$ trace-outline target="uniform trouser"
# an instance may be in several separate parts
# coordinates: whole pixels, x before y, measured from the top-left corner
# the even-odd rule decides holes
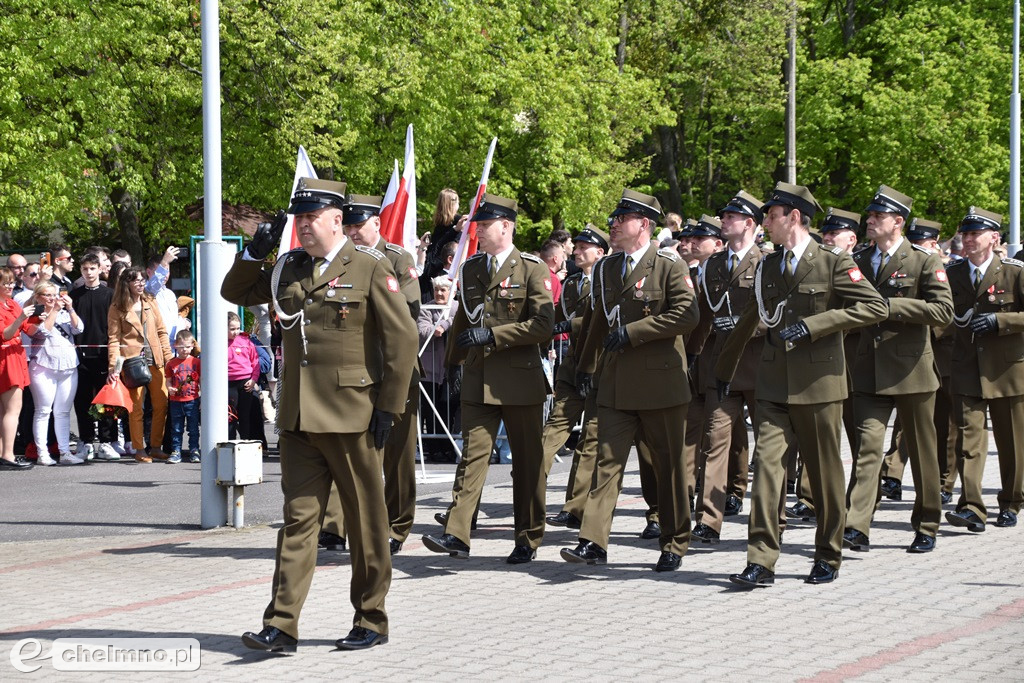
[[[785,490],[786,462],[787,449],[795,443],[803,460],[804,476],[808,478],[816,508],[815,561],[823,560],[836,569],[842,562],[842,538],[845,521],[845,480],[840,451],[839,427],[842,410],[842,402],[796,405],[758,400],[756,410],[758,425],[748,533],[748,562],[761,565],[773,571],[780,552],[779,533],[779,514],[780,498]]]
[[[645,513],[645,518],[648,523],[659,523],[657,475],[651,448],[649,444],[643,440],[642,434],[638,433],[634,441],[637,450],[638,460],[638,465],[641,487],[641,494],[647,506]],[[693,463],[687,463],[687,480],[690,484],[691,490],[694,477],[694,468]]]
[[[598,407],[598,443],[597,481],[587,500],[579,537],[607,549],[614,511],[622,485],[624,470],[632,446],[639,433],[650,450],[657,488],[657,504],[661,529],[659,543],[661,550],[683,556],[687,550],[690,536],[690,518],[689,501],[686,496],[688,476],[684,453],[685,420],[687,403],[662,409],[634,411],[622,411],[602,406]]]
[[[705,406],[705,394],[694,393],[685,415],[686,424],[684,433],[685,437],[685,461],[689,472],[687,494],[688,500],[694,497],[697,483],[704,465],[704,457],[706,453]]]
[[[542,447],[543,404],[527,405],[486,405],[462,400],[462,418],[464,445],[462,461],[458,464],[452,493],[453,501],[448,509],[445,530],[469,546],[472,518],[479,505],[481,495],[500,423],[504,421],[512,454],[513,504],[516,544],[534,549],[538,548],[544,534],[546,485]]]
[[[847,526],[870,537],[870,525],[879,496],[880,473],[885,449],[885,432],[894,407],[903,427],[903,440],[907,443],[915,489],[915,497],[911,520],[912,529],[932,537],[936,535],[941,516],[940,481],[934,418],[935,392],[882,395],[859,393],[854,394],[854,409],[857,422],[859,448],[854,454],[854,460],[847,495]]]
[[[280,438],[284,523],[279,532],[271,601],[264,614],[264,625],[275,627],[298,639],[299,616],[311,583],[317,556],[317,535],[332,481],[337,485],[348,526],[351,569],[350,599],[355,609],[354,624],[384,634],[389,633],[384,601],[390,585],[392,573],[380,456],[374,447],[371,433],[337,434],[310,434],[293,431],[281,431]]]
[[[740,499],[745,494],[748,475],[746,426],[743,417],[743,405],[745,400],[751,407],[751,415],[754,420],[754,391],[731,393],[720,403],[716,392],[707,392],[705,407],[707,418],[707,447],[700,500],[697,509],[697,521],[720,533],[723,525],[725,506],[728,495],[737,495]],[[736,480],[732,475],[737,467],[741,470],[743,486],[739,494],[733,493]]]
[[[582,433],[576,448],[567,484],[565,503],[562,510],[574,515],[578,520],[582,518],[587,499],[596,482],[596,467],[598,447],[597,434],[597,414],[596,392],[591,392],[585,400],[584,421]]]
[[[566,442],[574,427],[584,412],[585,401],[577,392],[574,387],[566,382],[560,381],[556,383],[553,408],[543,428],[543,446],[544,472],[546,477],[550,470],[557,452]]]
[[[957,423],[957,450],[960,456],[959,468],[962,490],[957,506],[957,511],[970,510],[985,520],[987,512],[982,496],[982,484],[988,448],[988,433],[985,427],[985,414],[987,406],[998,456],[1001,485],[997,498],[1000,511],[1007,509],[1018,514],[1022,505],[1024,482],[1024,396],[987,399],[958,395],[955,398],[955,416]]]
[[[728,455],[728,479],[727,494],[742,499],[746,494],[750,477],[750,452],[746,424],[741,403],[738,415],[732,422],[732,432]],[[749,409],[752,424],[754,423],[755,399],[753,389],[748,393],[743,391],[744,401]],[[710,443],[706,440],[707,448],[710,448]],[[712,395],[708,393],[709,400]]]
[[[415,516],[416,486],[415,456],[417,443],[418,397],[418,383],[412,387],[405,412],[396,418],[383,451],[384,491],[390,529],[390,537],[403,543],[410,533]],[[323,530],[341,537],[345,536],[345,520],[337,487],[333,485],[324,515]]]
[[[942,490],[951,493],[957,477],[956,430],[952,414],[952,397],[950,389],[950,377],[944,377],[939,390],[935,394],[934,422],[936,434],[936,451]],[[898,443],[898,451],[890,453],[885,457],[881,473],[881,477],[892,478],[902,482],[906,464],[909,459],[909,452],[905,439],[899,438]]]

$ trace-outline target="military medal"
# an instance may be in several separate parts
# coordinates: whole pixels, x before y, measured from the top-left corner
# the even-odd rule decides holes
[[[997,300],[996,299],[995,295],[991,295],[991,293],[988,298],[989,303],[993,303]]]
[[[336,291],[332,288],[331,288],[327,290],[327,295],[331,297],[335,296]]]
[[[639,299],[643,298],[644,294],[641,290],[637,290],[635,293],[635,298]]]
[[[645,298],[644,303],[643,312],[644,316],[648,316],[651,314],[651,310],[649,302],[650,301],[649,296]]]
[[[348,311],[349,313],[348,305],[342,305],[339,309],[338,313],[342,320],[347,319]]]
[[[327,295],[332,297],[335,296],[336,291],[335,288],[337,286],[338,280],[340,276],[339,276],[332,279],[328,284]]]
[[[507,289],[503,289],[501,290],[500,291],[500,296],[503,297],[507,297],[509,293]]]
[[[888,282],[889,286],[894,286],[896,285],[896,281],[895,278],[891,278]]]

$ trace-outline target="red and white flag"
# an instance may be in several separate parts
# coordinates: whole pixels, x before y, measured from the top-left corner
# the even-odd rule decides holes
[[[401,246],[415,256],[417,239],[415,163],[413,131],[413,125],[409,124],[406,137],[404,166],[402,176],[399,180],[397,159],[387,190],[383,199],[380,216],[382,237],[389,242]]]
[[[318,178],[304,148],[300,145],[298,150],[296,166],[291,193],[289,199],[294,195],[299,181],[302,177],[311,178]],[[283,254],[300,246],[294,227],[294,216],[289,214],[285,228],[282,234],[281,242],[277,254]]]
[[[467,222],[459,240],[452,264],[448,272],[448,276],[454,282],[457,278],[459,267],[463,261],[476,253],[478,244],[475,222]],[[494,137],[490,143],[477,192],[471,205],[468,216],[474,215],[486,190],[490,169],[498,137]]]

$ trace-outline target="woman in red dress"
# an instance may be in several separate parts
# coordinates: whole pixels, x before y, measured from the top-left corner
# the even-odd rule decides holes
[[[0,346],[0,470],[19,470],[30,469],[34,464],[20,457],[15,458],[13,450],[22,403],[22,391],[30,384],[25,351],[22,345],[21,334],[27,319],[34,309],[30,304],[25,311],[11,296],[15,283],[13,271],[6,267],[0,267],[0,328],[2,335]]]

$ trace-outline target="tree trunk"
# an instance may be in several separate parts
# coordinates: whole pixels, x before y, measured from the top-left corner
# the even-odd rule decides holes
[[[145,257],[139,227],[136,201],[133,195],[122,187],[113,187],[110,193],[110,197],[120,230],[122,246],[130,254],[133,264],[139,264],[144,265]]]
[[[677,169],[677,143],[674,126],[659,126],[657,131],[660,144],[660,154],[664,169],[664,174],[669,186],[667,201],[668,211],[678,213],[682,213],[681,193]]]
[[[628,18],[624,7],[619,15],[619,41],[617,49],[616,62],[619,73],[623,72],[626,55],[626,48],[628,29]]]

